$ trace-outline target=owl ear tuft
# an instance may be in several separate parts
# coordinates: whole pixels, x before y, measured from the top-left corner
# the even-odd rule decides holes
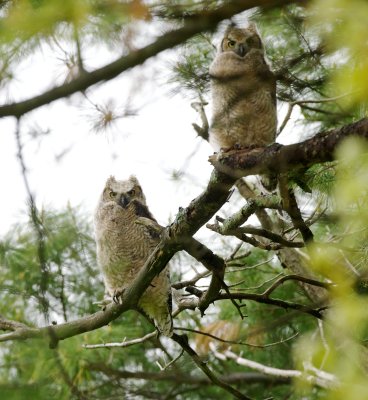
[[[229,23],[225,31],[224,36],[226,37],[232,29],[236,28],[236,24],[235,22],[231,22],[230,25]]]
[[[258,34],[258,31],[256,23],[252,21],[250,21],[248,26],[247,29],[253,32]]]
[[[110,175],[110,176],[107,180],[105,186],[108,186],[115,182],[116,182],[116,180],[114,176]]]
[[[136,185],[140,186],[139,182],[136,176],[134,175],[130,175],[129,180],[135,185]]]

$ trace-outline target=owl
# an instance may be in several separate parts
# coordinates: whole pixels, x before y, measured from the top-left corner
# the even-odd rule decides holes
[[[160,240],[160,229],[151,229],[155,225],[160,228],[146,205],[146,200],[139,182],[135,176],[130,176],[128,180],[120,181],[111,176],[107,181],[95,213],[95,232],[97,248],[97,260],[103,274],[106,290],[114,300],[130,285]],[[160,333],[170,337],[173,331],[173,326],[171,314],[171,290],[168,266],[151,282],[151,283],[139,300],[138,306],[143,313],[153,320]],[[147,222],[152,223],[151,228]]]
[[[212,107],[213,112],[209,135],[209,141],[215,151],[237,147],[243,148],[250,147],[261,147],[272,144],[275,140],[277,122],[276,109],[276,79],[265,61],[263,46],[254,24],[246,28],[241,29],[232,24],[227,28],[218,51],[210,67],[209,72],[211,80]]]

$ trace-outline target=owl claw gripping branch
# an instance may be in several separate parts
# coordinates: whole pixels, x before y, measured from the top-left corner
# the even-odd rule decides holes
[[[98,263],[103,273],[106,290],[116,304],[127,287],[131,284],[160,240],[160,234],[161,228],[150,212],[146,204],[146,200],[140,185],[136,177],[132,176],[127,181],[119,181],[112,177],[108,179],[100,199],[95,215],[95,227]],[[137,305],[144,314],[153,320],[159,332],[167,336],[172,336],[173,328],[171,313],[171,289],[168,266],[159,275],[154,278],[151,284],[142,295]]]
[[[122,289],[115,289],[113,294],[112,299],[115,304],[119,304],[120,302],[119,303],[119,298],[121,298],[125,291],[125,288],[120,288]]]

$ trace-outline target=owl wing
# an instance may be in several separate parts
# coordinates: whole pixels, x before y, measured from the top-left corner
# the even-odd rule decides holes
[[[274,74],[269,68],[268,66],[261,68],[258,72],[258,75],[265,86],[266,84],[267,86],[272,98],[273,105],[276,106],[277,99],[276,98],[276,78]]]
[[[170,287],[170,272],[168,267],[162,273],[166,274],[166,279],[159,281],[162,282],[167,282],[162,289],[165,291],[168,289],[167,294],[163,297],[166,298],[166,306],[163,302],[159,307],[156,303],[156,300],[152,302],[156,305],[151,304],[147,307],[142,308],[143,313],[149,318],[153,318],[156,326],[160,332],[166,336],[171,337],[173,333],[173,322],[171,314],[172,308],[172,297]],[[146,235],[153,249],[160,240],[161,234],[164,228],[157,222],[145,205],[137,203],[135,208],[137,217],[135,223],[141,226],[145,231]],[[160,291],[162,290],[151,283],[151,293]]]
[[[153,241],[157,244],[163,230],[163,226],[162,228],[156,221],[146,217],[137,217],[137,219],[135,223],[144,227],[149,237]]]

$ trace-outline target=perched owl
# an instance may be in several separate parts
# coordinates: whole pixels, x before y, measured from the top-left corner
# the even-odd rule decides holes
[[[253,24],[243,30],[234,25],[230,25],[227,29],[222,40],[219,50],[209,69],[212,96],[213,112],[209,135],[209,140],[215,151],[235,147],[262,147],[273,143],[275,139],[277,121],[276,112],[276,83],[275,78],[265,61],[262,42]]]
[[[112,177],[107,180],[95,214],[95,230],[97,249],[97,260],[102,271],[107,292],[114,298],[130,285],[159,241],[159,230],[151,229],[147,223],[141,223],[149,220],[154,225],[159,226],[146,205],[146,200],[140,185],[136,177],[131,176],[125,181],[119,181]],[[138,305],[147,316],[152,319],[160,332],[166,336],[171,336],[173,328],[171,313],[171,290],[168,266],[152,281],[140,299]]]

